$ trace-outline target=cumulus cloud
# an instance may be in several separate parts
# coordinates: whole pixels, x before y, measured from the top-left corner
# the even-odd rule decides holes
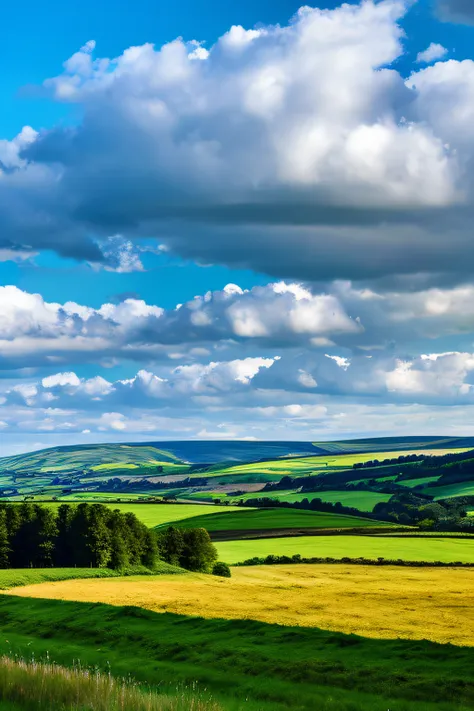
[[[457,276],[467,272],[473,246],[470,236],[474,142],[469,94],[474,78],[474,62],[437,62],[436,73],[416,72],[406,82],[393,64],[404,52],[400,22],[408,6],[407,0],[364,0],[359,4],[345,4],[330,11],[303,7],[288,25],[248,29],[235,26],[208,49],[180,39],[158,48],[150,44],[129,48],[116,58],[97,58],[94,43],[88,43],[65,63],[63,73],[45,82],[44,90],[56,101],[78,102],[85,118],[78,126],[25,135],[3,145],[0,154],[6,156],[0,178],[0,208],[4,217],[4,238],[15,244],[55,249],[61,253],[124,270],[139,267],[122,255],[122,262],[99,246],[109,235],[119,233],[128,241],[150,234],[186,257],[249,267],[290,279],[353,278],[399,273],[448,271]]]
[[[96,309],[72,302],[62,304],[45,302],[39,294],[31,294],[12,286],[0,287],[0,367],[18,367],[22,364],[44,364],[61,358],[66,362],[95,360],[99,357],[118,356],[141,360],[172,356],[175,346],[186,346],[191,356],[210,353],[199,345],[234,341],[263,343],[285,347],[309,342],[316,337],[335,337],[339,334],[357,334],[363,330],[359,322],[350,318],[336,296],[328,294],[313,294],[299,285],[280,283],[244,291],[235,285],[229,285],[221,291],[209,292],[171,310],[148,304],[142,300],[129,298],[117,304],[107,303]]]
[[[418,357],[352,356],[350,368],[341,367],[338,362],[320,353],[309,358],[307,354],[288,354],[280,359],[259,357],[181,366],[157,373],[143,369],[131,378],[110,381],[100,378],[82,378],[71,372],[58,373],[48,378],[13,384],[7,383],[2,386],[0,411],[3,429],[11,435],[36,432],[88,434],[127,437],[133,433],[158,437],[203,437],[203,432],[218,433],[222,436],[268,438],[268,425],[272,422],[272,438],[323,439],[327,436],[360,434],[362,420],[365,433],[409,433],[408,421],[412,432],[452,432],[455,426],[460,427],[458,434],[466,431],[459,413],[468,405],[474,404],[474,354],[466,352],[425,353]],[[302,371],[311,382],[301,382]],[[443,427],[442,410],[446,421]]]
[[[232,283],[222,290],[210,291],[172,309],[164,309],[131,296],[118,303],[106,303],[96,309],[74,302],[57,303],[47,302],[38,294],[31,294],[12,286],[0,287],[0,369],[18,369],[24,367],[49,367],[63,363],[68,366],[74,363],[108,363],[123,359],[146,363],[177,361],[183,365],[207,360],[212,353],[219,361],[224,353],[227,359],[259,356],[264,350],[268,358],[294,348],[308,352],[323,350],[342,370],[350,367],[352,354],[414,351],[421,355],[427,338],[432,342],[430,350],[436,351],[435,343],[439,341],[441,351],[470,348],[474,334],[474,287],[468,284],[452,288],[431,288],[408,292],[375,290],[340,281],[328,285],[324,292],[311,291],[302,284],[279,282],[244,290]],[[311,388],[312,378],[303,367],[299,377],[302,384]]]
[[[448,51],[445,47],[438,43],[431,43],[427,49],[418,53],[416,61],[419,63],[424,63],[429,64],[437,60],[444,58],[448,52]]]

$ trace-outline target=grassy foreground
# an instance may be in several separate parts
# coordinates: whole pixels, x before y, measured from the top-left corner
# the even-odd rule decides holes
[[[40,663],[34,660],[12,659],[4,655],[0,660],[0,702],[10,704],[4,707],[32,711],[47,709],[82,711],[89,709],[96,711],[221,711],[222,707],[216,703],[205,700],[196,692],[181,690],[172,696],[154,693],[141,687],[134,682],[115,679],[112,675],[102,673],[96,669],[92,670],[83,669],[79,667],[67,668],[59,666],[50,662]]]
[[[474,649],[400,640],[377,640],[300,627],[286,627],[245,620],[207,620],[170,614],[162,615],[136,608],[0,596],[0,651],[34,654],[37,659],[48,651],[51,659],[66,666],[79,658],[84,665],[108,669],[116,676],[128,676],[131,668],[138,681],[159,685],[163,693],[181,683],[197,682],[208,690],[226,709],[280,711],[290,708],[294,711],[457,711],[470,709],[474,703]]]
[[[299,554],[303,557],[359,558],[376,559],[380,557],[394,560],[399,559],[434,562],[455,562],[474,563],[474,546],[470,538],[434,537],[408,537],[404,538],[384,536],[311,536],[272,538],[253,540],[230,540],[216,543],[220,559],[232,564],[244,561],[254,557],[265,557],[269,555],[291,555]]]
[[[20,596],[119,605],[134,605],[154,611],[226,619],[251,619],[283,625],[301,625],[378,638],[428,639],[439,642],[474,646],[474,569],[408,568],[344,565],[302,564],[235,568],[231,580],[200,574],[153,577],[134,577],[105,580],[73,580],[18,588],[12,593]]]

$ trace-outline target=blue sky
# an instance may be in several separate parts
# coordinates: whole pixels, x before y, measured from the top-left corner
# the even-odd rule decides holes
[[[473,12],[466,0],[367,0],[344,7],[334,0],[298,13],[299,2],[188,0],[177,5],[153,2],[50,2],[46,8],[28,0],[5,7],[1,60],[9,69],[0,79],[0,308],[0,430],[5,453],[59,442],[149,438],[228,437],[319,439],[375,434],[464,432],[474,397],[474,288],[470,271],[474,105]]]

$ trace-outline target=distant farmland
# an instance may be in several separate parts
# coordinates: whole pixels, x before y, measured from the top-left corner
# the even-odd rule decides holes
[[[383,558],[388,559],[401,559],[410,561],[445,562],[457,562],[474,563],[474,542],[468,538],[461,539],[426,537],[405,538],[384,536],[320,536],[269,538],[254,540],[230,540],[216,543],[220,558],[231,565],[255,557],[265,557],[269,555],[291,555],[299,554],[303,557],[364,558],[371,559]],[[472,571],[472,578],[474,584],[474,571]]]

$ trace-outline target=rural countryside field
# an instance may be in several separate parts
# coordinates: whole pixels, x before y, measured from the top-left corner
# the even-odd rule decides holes
[[[317,455],[306,456],[312,444],[300,445],[301,456],[289,445],[276,459],[259,459],[260,452],[274,458],[271,446],[217,444],[210,462],[185,460],[186,445],[161,446],[159,461],[153,445],[57,449],[0,460],[3,478],[18,489],[10,496],[7,488],[0,503],[0,554],[8,561],[0,572],[0,627],[5,638],[0,644],[8,673],[31,679],[30,702],[7,691],[1,701],[23,709],[37,697],[37,684],[51,690],[60,683],[79,697],[90,694],[81,671],[67,671],[80,659],[81,669],[96,668],[109,706],[118,703],[119,687],[107,688],[107,674],[129,679],[120,694],[139,694],[132,703],[150,703],[143,709],[309,709],[346,710],[373,709],[462,711],[474,703],[474,571],[474,501],[463,491],[474,478],[474,441],[429,440],[405,441],[354,443],[331,444],[330,458],[320,442]],[[142,542],[139,558],[125,536],[125,525]],[[69,552],[70,536],[83,529],[84,545]],[[169,461],[183,472],[172,476],[162,462]],[[427,492],[452,487],[447,499]],[[214,462],[220,456],[239,458],[239,463]],[[217,574],[211,575],[216,560],[228,564]],[[18,545],[30,547],[29,559]],[[31,670],[32,654],[39,666]],[[24,660],[12,668],[13,658]],[[7,531],[19,526],[14,537]],[[28,494],[21,488],[28,480]]]

